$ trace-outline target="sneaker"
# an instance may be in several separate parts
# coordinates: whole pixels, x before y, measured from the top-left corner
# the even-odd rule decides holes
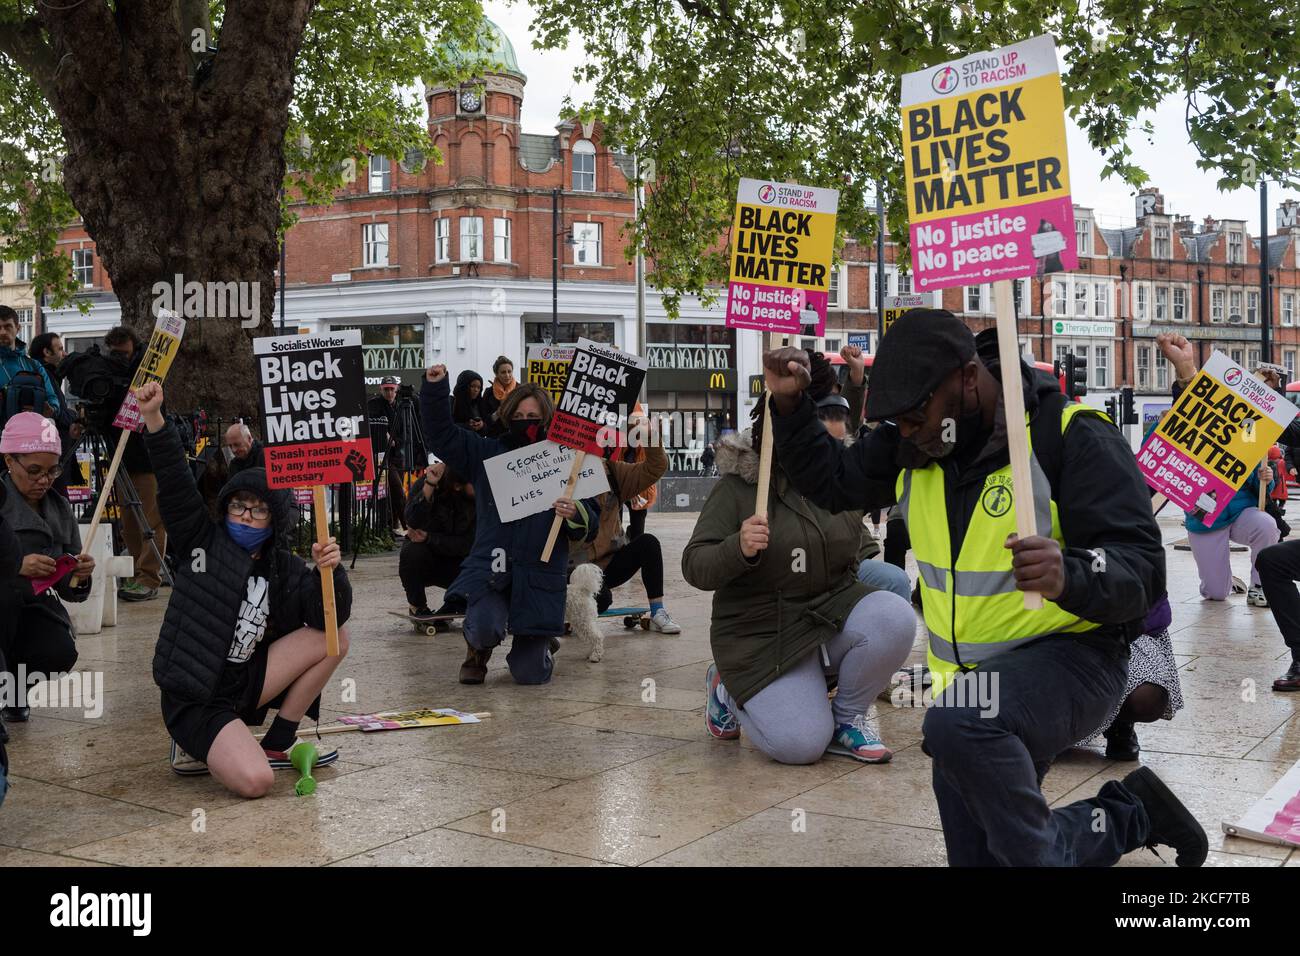
[[[118,590],[119,599],[130,602],[140,602],[152,600],[157,597],[157,589],[144,586],[135,580],[128,580],[121,585]]]
[[[434,612],[425,605],[418,607],[408,605],[408,614],[414,620],[421,623],[426,623],[432,621],[435,616]]]
[[[667,634],[677,634],[681,632],[681,628],[671,618],[665,607],[661,607],[651,618],[651,627],[655,630]]]
[[[307,742],[302,738],[297,738],[286,751],[278,751],[264,750],[273,770],[294,769],[289,757],[289,753],[297,744]],[[321,745],[317,744],[318,750],[317,767],[329,765],[337,761],[339,754],[338,749],[320,749]]]
[[[892,751],[882,743],[875,721],[864,715],[858,715],[849,723],[841,724],[837,726],[831,743],[827,749],[828,753],[845,755],[866,763],[886,763],[892,758]]]
[[[733,712],[719,699],[717,691],[721,684],[721,678],[715,664],[711,663],[706,673],[706,691],[707,703],[705,716],[707,729],[710,735],[719,740],[733,740],[741,736],[737,720]]]
[[[14,706],[4,708],[2,713],[3,721],[11,723],[19,723],[28,722],[30,718],[30,706]]]
[[[1116,721],[1102,733],[1106,741],[1105,756],[1109,759],[1118,761],[1131,762],[1139,759],[1140,747],[1134,724],[1130,722],[1122,722]]]
[[[1272,683],[1272,690],[1282,692],[1293,692],[1300,691],[1300,659],[1293,659],[1287,672]]]
[[[1169,846],[1176,851],[1175,863],[1180,867],[1199,867],[1203,865],[1208,854],[1208,839],[1204,830],[1191,813],[1150,768],[1142,767],[1123,778],[1121,784],[1143,804],[1149,821],[1149,833],[1146,848],[1154,850],[1157,843]]]
[[[1263,591],[1261,586],[1251,586],[1248,591],[1247,596],[1247,605],[1264,608],[1269,607],[1269,603]]]
[[[171,743],[170,760],[171,768],[175,774],[186,776],[209,774],[209,769],[205,762],[199,760],[186,753],[173,739]]]

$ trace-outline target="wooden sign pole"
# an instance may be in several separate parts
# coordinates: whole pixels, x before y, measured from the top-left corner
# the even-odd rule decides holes
[[[764,424],[760,447],[760,455],[754,516],[767,516],[770,491],[771,466],[773,453],[773,441],[772,406],[770,394],[765,388],[759,400],[763,403],[763,416]],[[773,332],[766,336],[769,350],[780,348],[780,334]],[[765,371],[765,351],[760,351],[760,368]]]
[[[556,513],[541,557],[542,562],[549,562],[562,524],[564,520],[560,515]],[[577,452],[566,487],[564,497],[572,498],[580,472],[586,457],[587,452]]]
[[[91,554],[97,533],[106,505],[108,496],[112,490],[131,431],[127,429],[122,429],[109,469],[103,482],[87,536],[82,548],[83,553]],[[80,580],[75,574],[68,583],[73,587],[79,586]]]
[[[323,600],[326,636],[327,655],[333,657],[340,656],[340,649],[333,573],[331,568],[330,573],[321,572],[320,576]],[[313,491],[313,506],[316,525],[316,539],[318,544],[324,545],[328,543],[329,533],[324,486],[314,486]]]
[[[1021,377],[1018,331],[1013,309],[1012,288],[1010,280],[998,280],[993,283],[997,324],[997,332],[1008,445],[1012,474],[1017,534],[1022,539],[1038,534],[1034,521],[1032,478],[1029,459],[1028,435]],[[1025,609],[1036,610],[1043,608],[1043,596],[1037,592],[1025,591],[1024,598]]]

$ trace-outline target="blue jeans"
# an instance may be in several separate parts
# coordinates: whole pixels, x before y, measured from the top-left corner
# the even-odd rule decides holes
[[[912,586],[907,574],[904,569],[882,561],[870,559],[861,562],[856,576],[860,582],[881,590],[889,591],[898,595],[908,601],[910,606]]]
[[[991,658],[947,688],[926,715],[923,726],[924,748],[933,758],[933,785],[940,813],[950,866],[1108,866],[1146,842],[1150,825],[1143,805],[1120,782],[1106,782],[1096,797],[1051,810],[1039,786],[1053,758],[1105,721],[1125,690],[1127,675],[1127,648],[1119,642],[1105,648],[1066,636],[1049,637]],[[995,691],[996,707],[983,712],[973,692],[955,695],[958,683],[983,680],[982,689]]]
[[[463,625],[464,636],[468,644],[478,650],[490,650],[503,642],[508,624],[509,606],[509,593],[489,589],[469,601]],[[506,660],[512,677],[518,684],[543,684],[549,682],[554,667],[547,637],[529,637],[514,635]]]

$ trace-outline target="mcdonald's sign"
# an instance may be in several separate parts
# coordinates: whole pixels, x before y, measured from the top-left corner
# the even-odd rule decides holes
[[[728,391],[725,371],[712,371],[710,374],[708,389],[712,391]]]
[[[748,395],[753,398],[761,396],[765,387],[765,377],[762,375],[750,375],[749,382]]]

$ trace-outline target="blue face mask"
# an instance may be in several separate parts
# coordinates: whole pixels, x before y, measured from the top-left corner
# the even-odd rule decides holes
[[[235,543],[251,553],[271,537],[274,529],[269,525],[264,528],[257,528],[237,522],[230,518],[226,519],[226,530]]]

